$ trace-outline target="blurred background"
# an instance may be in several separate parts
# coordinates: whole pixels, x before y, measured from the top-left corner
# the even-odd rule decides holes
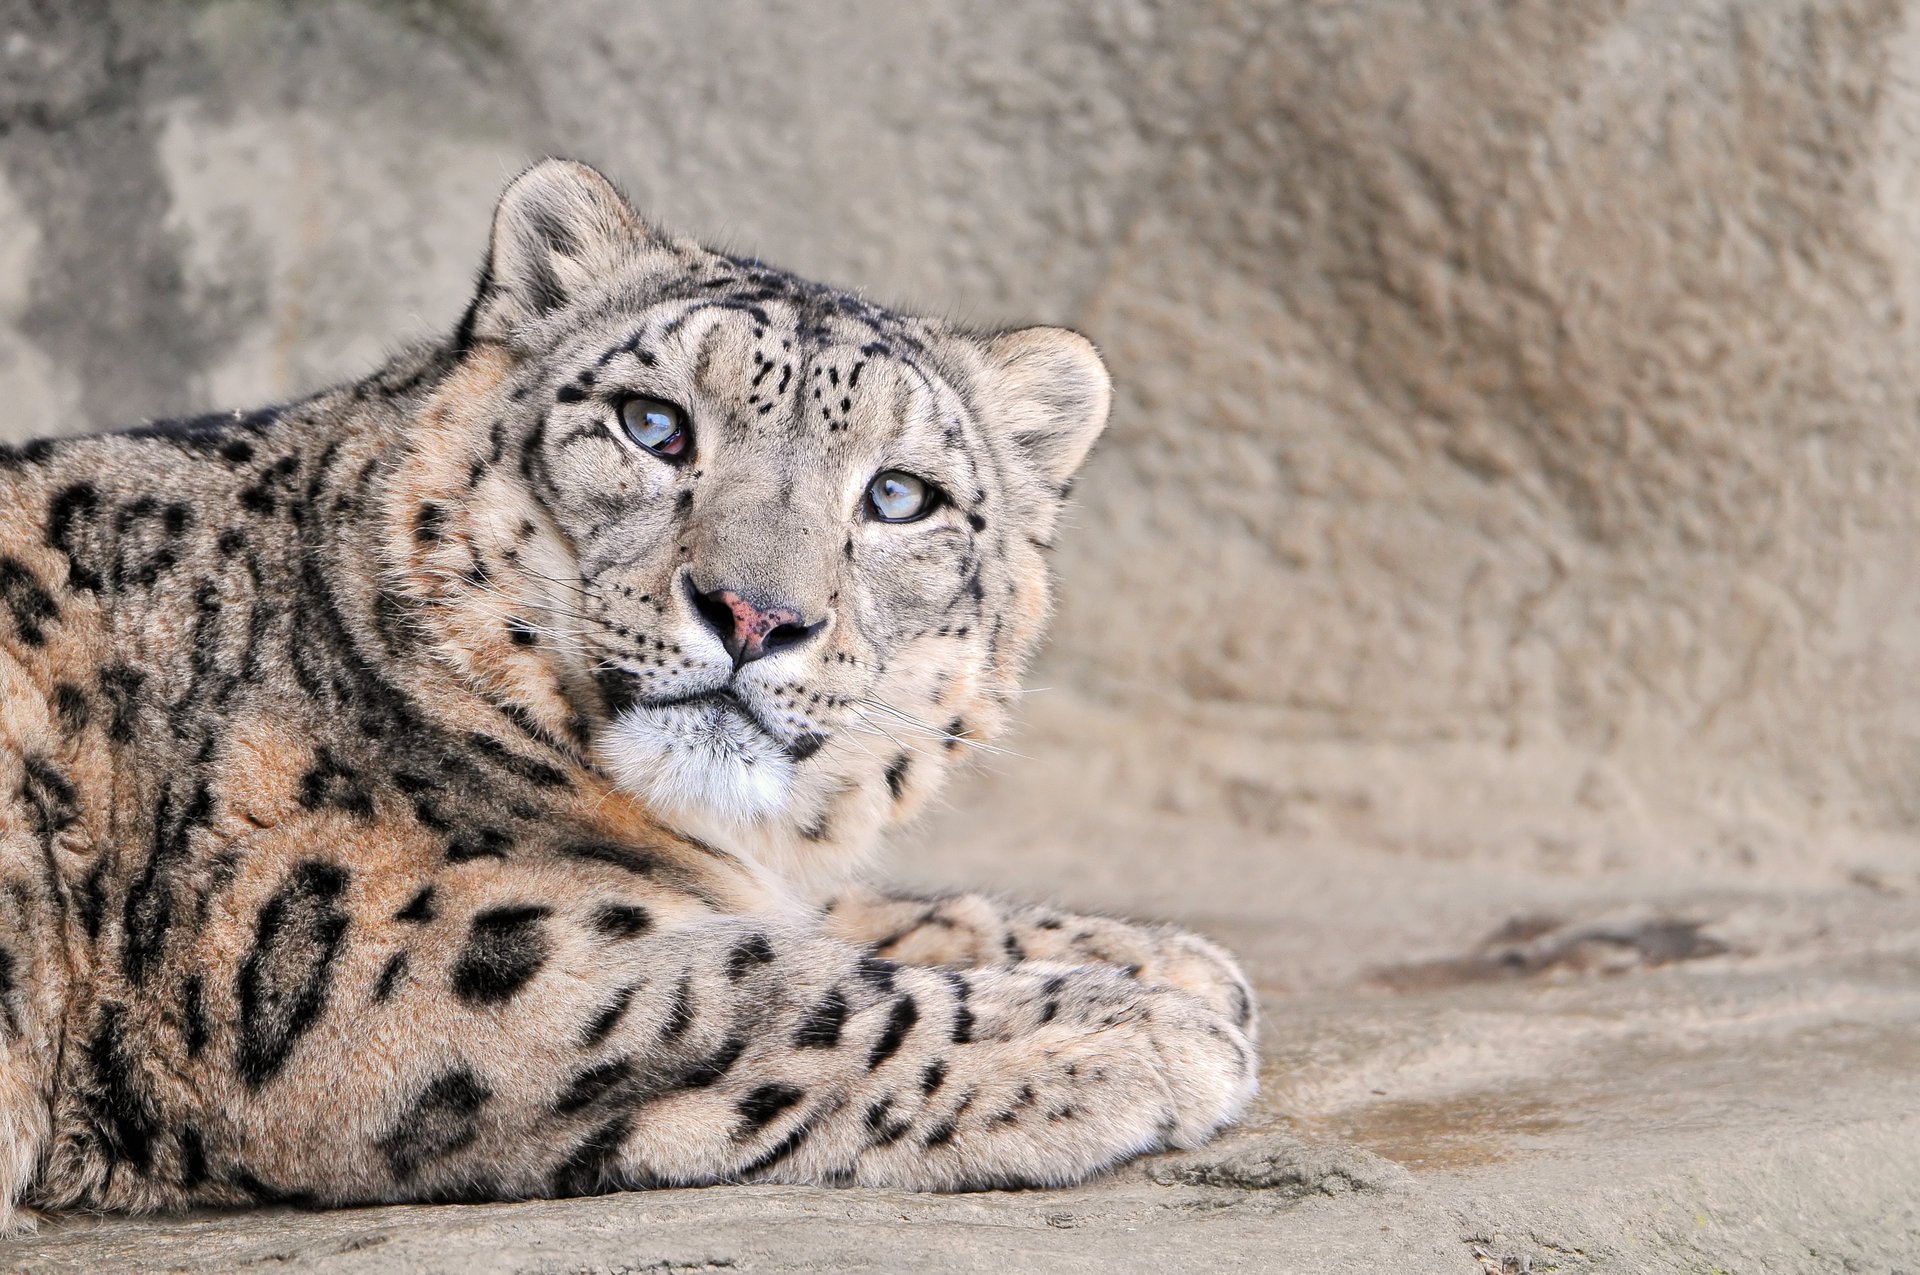
[[[1067,322],[1102,344],[1121,393],[1059,549],[1060,614],[1018,737],[903,846],[900,871],[924,880],[977,881],[1209,923],[1294,964],[1345,960],[1290,932],[1445,945],[1492,922],[1484,898],[1802,881],[1912,883],[1920,818],[1920,375],[1920,4],[1871,2],[1108,0],[939,4],[425,0],[202,3],[8,0],[0,60],[0,397],[8,439],[282,399],[368,369],[398,342],[449,328],[477,271],[492,198],[530,158],[558,153],[600,164],[666,225],[892,301],[982,323]]]

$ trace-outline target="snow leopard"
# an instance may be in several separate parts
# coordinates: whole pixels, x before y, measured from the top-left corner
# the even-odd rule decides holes
[[[983,332],[901,312],[659,229],[594,168],[550,159],[518,176],[499,199],[477,288],[457,326],[353,382],[286,404],[0,449],[0,1222],[17,1228],[59,1211],[554,1198],[657,1186],[760,1182],[955,1190],[1073,1184],[1142,1152],[1200,1145],[1244,1110],[1257,1086],[1254,997],[1232,956],[1194,934],[968,894],[919,897],[870,884],[875,847],[923,808],[957,764],[1003,729],[1050,606],[1049,551],[1072,481],[1109,414],[1110,377],[1089,340],[1057,326]]]

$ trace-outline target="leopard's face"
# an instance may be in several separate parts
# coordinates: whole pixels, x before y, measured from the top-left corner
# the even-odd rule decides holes
[[[471,323],[513,351],[512,388],[493,427],[525,440],[518,478],[539,516],[541,548],[502,557],[500,592],[543,600],[530,640],[565,682],[583,688],[595,757],[611,776],[697,835],[773,846],[864,837],[919,805],[954,756],[996,732],[1048,606],[1043,558],[1067,481],[1104,421],[1108,384],[1086,341],[1054,328],[983,337],[882,311],[853,297],[649,232],[597,173],[550,163],[523,177],[501,203],[489,275]]]

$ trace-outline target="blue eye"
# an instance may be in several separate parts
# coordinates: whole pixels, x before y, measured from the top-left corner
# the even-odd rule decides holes
[[[691,434],[683,409],[667,401],[641,396],[624,399],[619,408],[621,423],[628,436],[638,445],[656,455],[676,463],[685,460],[691,452]]]
[[[939,491],[924,480],[901,471],[889,470],[875,476],[867,491],[868,512],[879,521],[896,523],[916,521],[938,506]]]

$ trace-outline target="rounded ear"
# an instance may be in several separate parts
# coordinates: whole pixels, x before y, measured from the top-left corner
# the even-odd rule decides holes
[[[598,170],[574,161],[547,159],[524,171],[504,191],[495,209],[488,254],[476,293],[460,325],[456,342],[462,350],[481,340],[510,341],[517,329],[564,305],[573,296],[612,269],[628,251],[648,238],[648,229],[626,198]]]
[[[985,418],[996,431],[1010,438],[1021,455],[1050,486],[1062,492],[1105,426],[1111,402],[1111,379],[1092,341],[1066,328],[1039,326],[1002,333],[982,343],[988,365],[983,381]]]

